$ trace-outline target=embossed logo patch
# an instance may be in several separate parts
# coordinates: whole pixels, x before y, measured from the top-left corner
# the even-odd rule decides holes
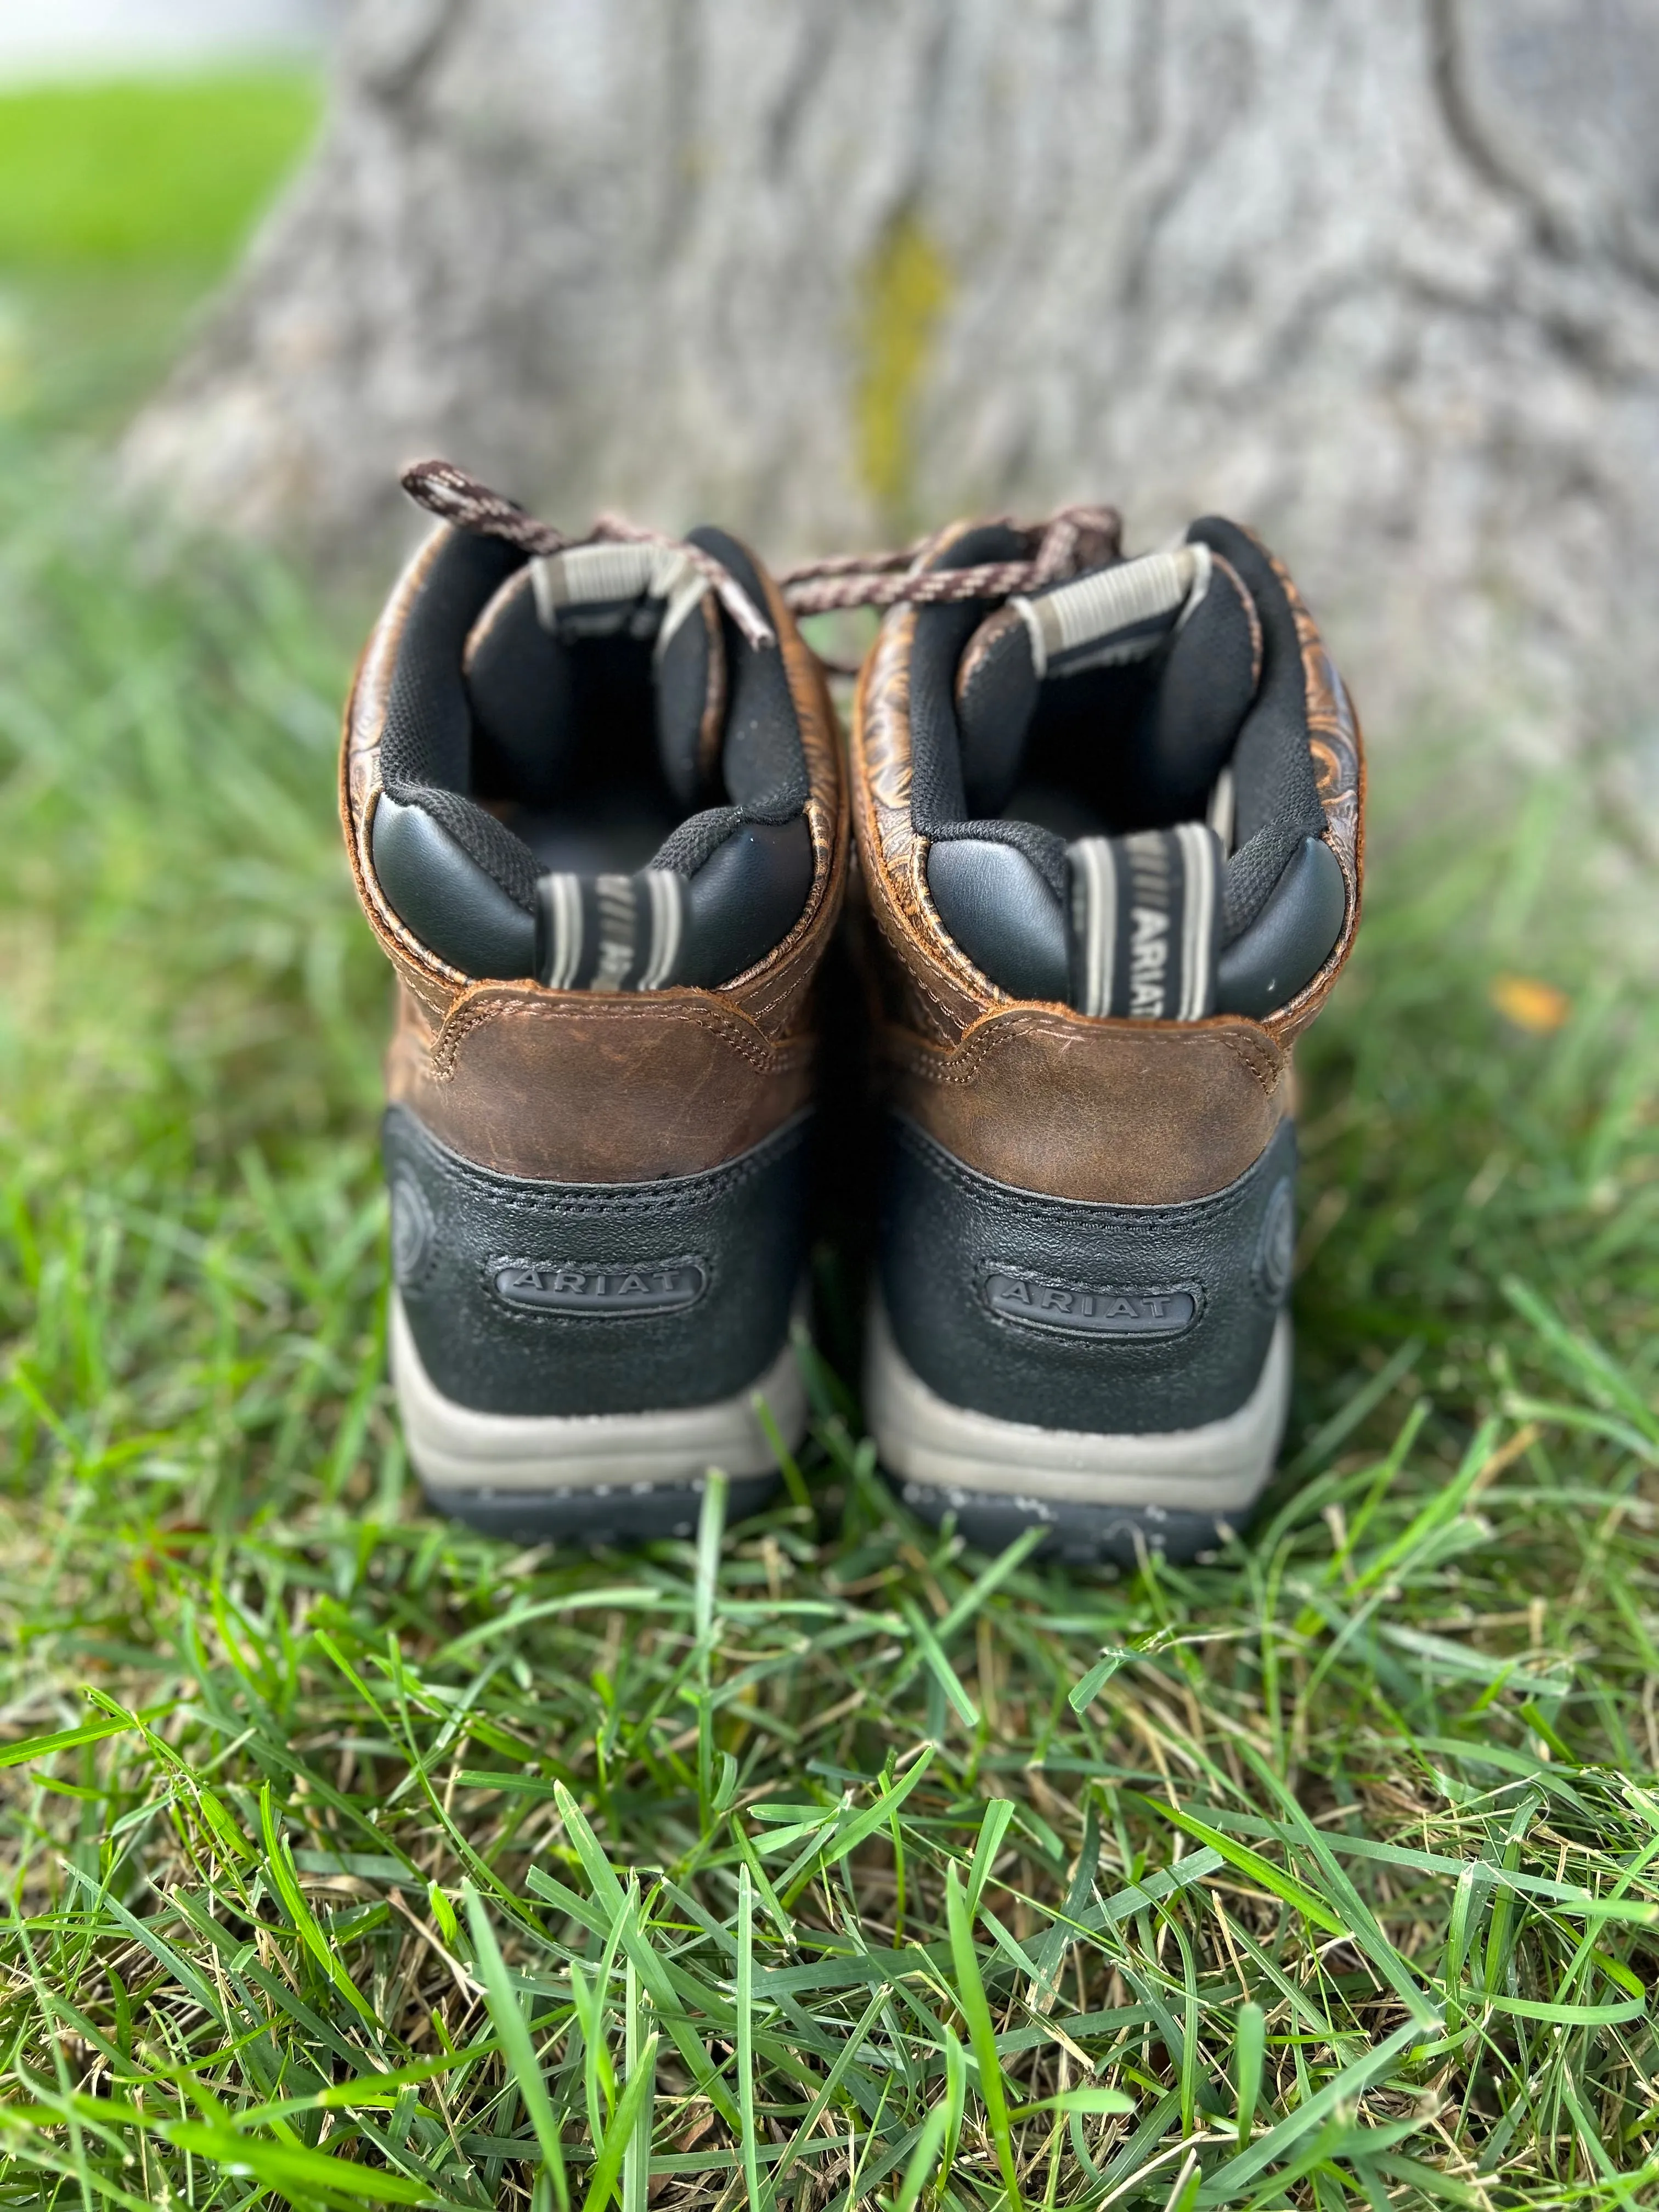
[[[1271,1304],[1281,1302],[1291,1279],[1295,1252],[1295,1196],[1290,1177],[1281,1179],[1269,1197],[1258,1238],[1254,1269],[1257,1287]]]
[[[982,1295],[988,1308],[998,1316],[1037,1328],[1091,1336],[1129,1337],[1167,1337],[1179,1334],[1193,1324],[1200,1307],[1196,1285],[1156,1290],[1080,1285],[992,1267],[982,1274]]]
[[[626,1264],[516,1260],[492,1262],[492,1279],[496,1293],[509,1304],[538,1310],[597,1316],[627,1316],[666,1312],[690,1306],[701,1297],[707,1285],[708,1272],[703,1261],[692,1256],[672,1260]]]
[[[418,1283],[432,1255],[435,1230],[431,1208],[419,1185],[407,1174],[398,1174],[392,1184],[390,1198],[392,1256],[396,1279],[401,1287],[412,1290]]]

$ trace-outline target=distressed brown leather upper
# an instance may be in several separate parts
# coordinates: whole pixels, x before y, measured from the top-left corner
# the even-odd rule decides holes
[[[447,532],[441,527],[427,539],[402,576],[367,644],[347,705],[342,754],[341,815],[357,894],[398,975],[398,1018],[386,1064],[389,1099],[408,1105],[441,1143],[495,1172],[563,1182],[635,1182],[701,1172],[746,1150],[800,1109],[811,1097],[814,1051],[810,985],[842,908],[848,865],[847,811],[833,715],[821,672],[770,579],[756,562],[801,730],[809,781],[807,812],[816,866],[807,903],[795,927],[764,961],[720,989],[677,988],[646,994],[552,991],[535,981],[474,981],[438,958],[400,921],[381,894],[373,866],[369,834],[380,788],[380,744],[395,650],[412,602]]]
[[[1313,621],[1285,569],[1273,561],[1293,611],[1301,647],[1312,757],[1325,817],[1322,836],[1338,858],[1348,897],[1342,934],[1327,963],[1294,1000],[1261,1021],[1227,1014],[1187,1024],[1087,1017],[1066,1006],[1018,1000],[980,971],[947,934],[928,893],[927,840],[912,823],[909,668],[917,613],[902,607],[888,614],[860,676],[851,742],[851,792],[861,885],[881,938],[876,961],[878,1048],[890,1102],[966,1164],[1002,1182],[1073,1200],[1166,1205],[1206,1196],[1228,1185],[1259,1156],[1291,1106],[1290,1047],[1322,1006],[1351,949],[1360,914],[1364,762],[1358,722]],[[944,544],[969,524],[942,534]]]

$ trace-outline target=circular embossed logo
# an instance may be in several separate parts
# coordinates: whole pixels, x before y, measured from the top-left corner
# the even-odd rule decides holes
[[[400,1175],[392,1181],[390,1195],[392,1258],[395,1276],[401,1287],[411,1287],[420,1279],[430,1256],[435,1228],[429,1204],[419,1185],[408,1175]]]
[[[1292,1180],[1289,1176],[1281,1179],[1269,1197],[1258,1238],[1254,1272],[1258,1289],[1269,1302],[1276,1304],[1283,1299],[1291,1280],[1295,1250],[1295,1212]]]

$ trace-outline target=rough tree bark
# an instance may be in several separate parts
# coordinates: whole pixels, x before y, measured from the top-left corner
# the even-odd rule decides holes
[[[672,525],[716,514],[781,556],[905,530],[958,511],[1115,497],[1140,544],[1208,507],[1255,520],[1294,564],[1378,708],[1425,686],[1508,708],[1524,696],[1604,727],[1655,694],[1659,631],[1645,617],[1659,541],[1659,0],[358,0],[323,141],[191,354],[130,437],[129,467],[201,516],[356,542],[384,524],[398,460],[442,449],[567,521],[610,504]]]

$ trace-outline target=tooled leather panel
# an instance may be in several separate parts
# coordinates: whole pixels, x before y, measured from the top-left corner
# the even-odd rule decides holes
[[[909,714],[909,665],[917,621],[914,608],[888,615],[861,673],[855,702],[852,751],[852,803],[861,873],[881,935],[902,969],[917,1021],[925,1033],[941,1043],[954,1043],[970,1023],[1007,997],[977,970],[945,933],[927,890],[925,868],[928,842],[915,831],[911,813],[912,764]]]
[[[1062,1008],[1019,1006],[994,1012],[971,1028],[954,1049],[942,1049],[900,1028],[886,1027],[880,1041],[894,1105],[964,1164],[996,1180],[1063,1200],[1166,1206],[1205,1197],[1231,1183],[1261,1154],[1286,1112],[1289,1101],[1288,1056],[1257,1024],[1240,1018],[1220,1018],[1188,1026],[1086,1019]]]
[[[1328,961],[1300,993],[1284,1007],[1265,1017],[1264,1027],[1281,1043],[1288,1045],[1320,1011],[1351,951],[1358,925],[1362,901],[1365,772],[1363,737],[1351,697],[1325,647],[1319,629],[1284,563],[1261,547],[1290,603],[1301,647],[1310,745],[1318,792],[1325,813],[1324,839],[1337,856],[1348,896],[1343,932]]]
[[[348,858],[360,902],[404,987],[441,1018],[469,979],[429,951],[394,913],[381,893],[372,865],[369,840],[374,805],[380,791],[380,753],[392,668],[409,611],[447,535],[447,526],[440,525],[426,537],[400,575],[363,649],[347,701],[343,726],[340,806]]]
[[[776,632],[791,698],[799,721],[809,787],[807,815],[814,850],[814,878],[805,909],[795,927],[763,963],[723,988],[718,996],[740,1008],[772,1037],[787,1036],[803,1014],[803,1003],[844,900],[848,860],[848,817],[836,719],[822,668],[803,640],[769,574],[756,561],[770,621]]]
[[[811,1102],[814,1043],[804,1036],[779,1043],[714,994],[603,994],[553,993],[529,982],[476,984],[459,998],[434,1037],[412,1012],[399,1022],[386,1067],[390,1101],[408,1105],[433,1134],[462,1157],[498,1172],[567,1182],[637,1182],[705,1171],[748,1149]]]

